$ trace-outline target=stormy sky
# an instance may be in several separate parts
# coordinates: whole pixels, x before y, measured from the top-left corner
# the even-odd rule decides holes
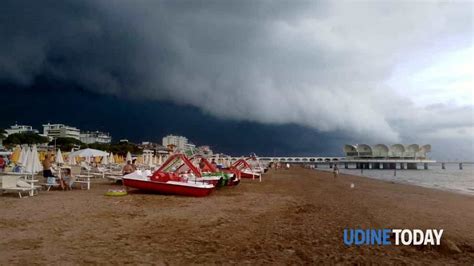
[[[241,153],[256,150],[261,153],[340,154],[343,143],[432,143],[438,158],[474,158],[474,94],[473,3],[469,1],[272,1],[160,1],[84,0],[42,1],[2,0],[0,20],[0,89],[9,111],[0,119],[0,128],[14,121],[39,125],[44,121],[62,122],[89,129],[99,127],[119,137],[160,139],[165,133],[181,133],[198,142],[206,142],[226,152]],[[36,107],[37,112],[29,113],[24,110],[27,103]]]

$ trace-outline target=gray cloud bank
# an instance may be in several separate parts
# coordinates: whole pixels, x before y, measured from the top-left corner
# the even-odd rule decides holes
[[[473,140],[473,106],[458,107],[441,104],[434,108],[416,107],[416,100],[409,97],[409,91],[401,95],[385,84],[398,62],[420,50],[454,36],[472,44],[473,17],[472,2],[436,2],[386,1],[376,2],[256,1],[158,1],[86,0],[40,1],[8,0],[2,2],[0,21],[0,78],[28,86],[37,75],[45,75],[73,82],[95,92],[130,97],[165,100],[195,106],[218,117],[277,124],[296,123],[323,131],[339,131],[351,132],[363,139],[373,139],[379,141],[402,141],[408,139],[436,139],[446,133],[448,137]]]

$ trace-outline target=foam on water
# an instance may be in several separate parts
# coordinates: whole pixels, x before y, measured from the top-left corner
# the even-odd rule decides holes
[[[474,195],[474,165],[470,164],[463,164],[463,170],[460,170],[458,164],[446,164],[446,170],[441,169],[441,164],[437,164],[429,165],[429,170],[424,170],[422,165],[419,170],[403,170],[397,169],[395,177],[394,174],[394,170],[370,170],[364,169],[362,173],[360,169],[345,169],[343,164],[339,164],[340,173],[368,177],[382,180],[421,186],[431,188],[451,191],[464,194]],[[327,166],[319,165],[318,170],[332,170]]]

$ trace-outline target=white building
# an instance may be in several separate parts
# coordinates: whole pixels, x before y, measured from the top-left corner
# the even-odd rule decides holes
[[[79,140],[80,140],[80,130],[77,128],[69,126],[67,126],[63,124],[52,124],[48,123],[43,125],[43,134],[51,139],[56,138],[67,138],[65,137],[73,138]]]
[[[429,144],[424,145],[412,144],[411,145],[395,144],[391,145],[379,144],[372,146],[365,144],[358,144],[354,145],[345,145],[343,149],[346,157],[351,158],[391,158],[414,159],[427,159],[427,154],[431,152],[431,145]]]
[[[164,136],[162,140],[162,144],[164,147],[168,147],[171,145],[173,146],[178,150],[184,151],[187,148],[188,140],[186,137],[180,136],[169,135],[165,137]]]
[[[111,137],[109,134],[98,131],[93,131],[95,132],[84,132],[80,133],[80,141],[84,143],[89,144],[96,143],[107,144],[111,143],[112,138]]]
[[[32,126],[24,125],[20,125],[16,124],[12,126],[11,125],[9,129],[5,129],[7,138],[10,134],[22,133],[34,133],[38,134],[40,132],[37,130],[32,128]]]

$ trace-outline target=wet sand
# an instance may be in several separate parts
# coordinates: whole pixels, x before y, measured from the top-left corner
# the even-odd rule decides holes
[[[0,196],[0,264],[110,264],[115,263],[156,264],[295,264],[328,262],[341,263],[412,263],[463,264],[472,265],[474,261],[474,197],[401,184],[396,184],[361,177],[342,175],[335,180],[330,173],[300,168],[272,171],[264,176],[263,182],[244,180],[238,187],[218,189],[208,198],[193,198],[136,193],[121,197],[107,197],[103,195],[108,189],[119,187],[102,180],[95,181],[90,191],[81,190],[40,192],[39,196],[23,199],[7,195]],[[343,244],[343,228],[427,228],[444,229],[442,247],[363,246],[357,247],[348,247]],[[448,242],[457,246],[461,253],[449,248]],[[350,188],[351,183],[355,183],[355,188]]]

